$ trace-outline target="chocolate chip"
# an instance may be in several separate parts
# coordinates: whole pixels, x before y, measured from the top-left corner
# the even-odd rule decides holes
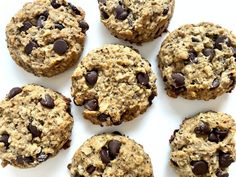
[[[39,153],[37,156],[37,160],[38,162],[42,162],[46,161],[49,157],[49,155],[48,155],[43,152]]]
[[[106,0],[98,0],[99,3],[106,4]]]
[[[232,48],[233,56],[236,57],[236,48]]]
[[[107,121],[107,117],[108,119],[109,115],[107,115],[103,113],[98,116],[98,120],[101,122],[103,122]]]
[[[65,150],[69,148],[70,148],[71,142],[70,138],[69,140],[66,141],[62,148]]]
[[[53,49],[57,54],[62,55],[66,53],[69,47],[68,46],[67,42],[65,40],[61,39],[58,39],[54,42]]]
[[[169,8],[167,7],[165,8],[164,9],[162,15],[163,13],[163,17],[164,16],[168,14],[169,10]]]
[[[148,74],[140,72],[136,75],[136,78],[139,84],[140,84],[147,87],[149,86],[149,78]]]
[[[69,6],[76,15],[81,15],[81,13],[76,6],[75,6],[70,3],[68,3]]]
[[[198,38],[194,37],[190,38],[192,39],[192,42],[200,42],[200,40]]]
[[[209,135],[208,138],[209,141],[217,143],[224,140],[228,134],[228,131],[226,130],[222,130],[215,128],[214,128]]]
[[[170,162],[175,166],[178,167],[180,166],[176,163],[178,162],[176,162],[171,159],[170,158]]]
[[[128,16],[129,14],[127,10],[125,9],[120,5],[118,5],[115,9],[116,16],[115,17],[116,19],[124,21],[122,20],[125,20]]]
[[[208,165],[208,163],[202,160],[198,161],[193,161],[191,162],[192,168],[192,172],[196,175],[203,175],[209,172]]]
[[[180,129],[176,129],[175,131],[174,129],[173,135],[172,133],[170,140],[169,138],[169,143],[171,143],[175,138],[176,134],[179,130]]]
[[[47,94],[44,96],[45,97],[41,99],[40,103],[44,106],[48,108],[52,108],[50,109],[54,108],[55,104],[54,103],[54,99],[48,94]]]
[[[229,174],[226,172],[224,172],[220,170],[218,172],[217,170],[216,176],[219,177],[229,177]]]
[[[75,177],[86,177],[83,175],[81,175],[77,172],[76,171]]]
[[[119,153],[121,145],[121,142],[120,142],[116,140],[112,140],[108,142],[108,148],[111,161],[112,160],[114,160],[117,156]]]
[[[55,9],[59,8],[61,5],[62,4],[57,3],[57,1],[56,0],[52,0],[51,2],[51,6]]]
[[[85,33],[89,28],[89,26],[87,22],[83,20],[82,19],[79,23],[79,27],[81,28],[83,33]]]
[[[90,166],[87,166],[86,171],[90,174],[91,174],[95,171],[96,167],[92,165],[88,165]]]
[[[152,102],[154,98],[155,98],[157,94],[154,92],[153,91],[149,97],[148,96],[149,105],[152,105]]]
[[[115,131],[111,133],[115,135],[123,136],[123,134],[122,133],[118,131]]]
[[[208,137],[208,140],[212,142],[218,143],[220,141],[218,136],[216,136],[218,135],[213,132],[211,132]]]
[[[211,130],[208,123],[206,122],[202,122],[202,121],[197,125],[199,126],[195,128],[194,131],[197,135],[208,135],[209,134]]]
[[[89,71],[85,76],[85,77],[87,84],[90,84],[88,85],[94,86],[96,84],[98,77],[98,72],[95,70],[91,70],[93,71]]]
[[[10,99],[14,97],[18,94],[22,92],[22,89],[18,87],[15,87],[11,89],[7,97]]]
[[[54,26],[55,28],[61,30],[65,28],[62,24],[58,23],[55,23]]]
[[[104,164],[108,164],[110,161],[109,153],[107,148],[105,146],[103,147],[102,148],[100,152],[100,157],[102,161]]]
[[[96,111],[98,108],[98,103],[97,99],[91,99],[93,100],[88,100],[84,105],[85,108],[91,111]]]
[[[192,62],[193,63],[198,63],[197,54],[195,51],[189,51],[188,60]]]
[[[185,84],[185,78],[183,74],[181,73],[172,73],[172,79],[173,79],[175,84],[175,88],[179,88],[184,86]]]
[[[26,157],[21,156],[17,156],[17,160],[16,158],[17,163],[22,164],[26,164],[24,163],[29,164],[34,162],[34,158],[32,156]]]
[[[31,22],[29,21],[25,21],[24,23],[23,21],[23,25],[20,29],[20,32],[24,31],[25,32],[33,26]]]
[[[228,134],[228,130],[225,130],[215,129],[216,134],[218,135],[220,140],[223,141],[226,137]]]
[[[32,53],[33,49],[38,47],[37,43],[33,41],[30,41],[25,47],[24,52],[28,55],[30,55]]]
[[[226,168],[230,166],[231,164],[232,162],[233,164],[234,160],[230,155],[229,153],[220,152],[219,155],[219,166],[222,168]]]
[[[10,134],[5,133],[3,134],[2,134],[0,138],[0,142],[4,143],[4,145],[6,148],[7,150],[9,146],[9,142],[8,141],[10,136],[8,135]]]
[[[215,41],[215,48],[221,50],[222,50],[222,44],[225,43],[228,47],[232,46],[231,40],[229,38],[225,36],[218,36],[218,37]]]
[[[109,17],[109,15],[103,10],[101,10],[101,15],[102,19],[108,19]]]
[[[214,58],[215,54],[215,53],[214,49],[209,48],[205,48],[205,50],[204,48],[202,52],[205,56],[209,57],[209,60],[212,60]]]
[[[48,17],[49,14],[48,11],[43,12],[41,15],[40,14],[37,20],[37,26],[38,28],[42,28],[44,24],[44,21],[46,21]]]
[[[210,89],[215,89],[219,87],[220,85],[220,80],[217,78],[216,77],[213,81]]]
[[[40,137],[42,132],[39,130],[38,129],[36,126],[32,125],[32,123],[30,123],[27,127],[27,128],[32,135],[32,138],[39,137]]]

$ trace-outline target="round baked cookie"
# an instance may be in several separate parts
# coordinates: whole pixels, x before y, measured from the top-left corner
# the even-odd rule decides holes
[[[66,147],[70,137],[73,123],[73,119],[70,110],[70,100],[57,92],[53,91],[53,90],[36,85],[27,85],[21,88],[18,87],[11,89],[9,93],[4,100],[0,102],[0,158],[2,161],[2,166],[4,167],[9,164],[21,168],[30,168],[36,166],[57,154],[59,150]]]
[[[236,125],[234,119],[229,115],[222,113],[209,111],[211,112],[199,113],[198,115],[185,119],[181,125],[179,130],[175,130],[170,140],[171,152],[170,157],[170,161],[171,165],[175,168],[180,177],[229,177],[228,168],[236,159],[236,154],[234,138],[236,130]]]
[[[196,25],[192,24],[183,26],[171,33],[162,44],[158,57],[159,61],[159,67],[162,73],[163,79],[165,83],[167,94],[172,97],[176,97],[180,96],[189,99],[197,99],[206,100],[213,99],[227,92],[231,92],[235,86],[236,70],[236,36],[226,29],[211,23],[201,23]]]
[[[27,3],[22,8],[12,19],[6,28],[6,33],[8,48],[12,57],[18,65],[22,67],[27,71],[32,73],[37,76],[41,76],[50,77],[63,72],[77,62],[83,49],[85,38],[85,33],[89,26],[84,20],[85,13],[82,9],[64,1],[66,0],[35,0],[35,1]]]
[[[125,177],[123,176],[135,177],[139,176],[146,177],[153,177],[153,173],[151,161],[149,156],[144,151],[142,146],[138,144],[133,140],[121,135],[117,134],[102,134],[94,136],[86,141],[77,151],[72,159],[72,163],[68,165],[70,172],[70,176],[73,177],[83,176],[84,177],[93,177],[97,176],[108,177]]]
[[[76,105],[80,106],[84,105],[84,110],[83,114],[85,118],[91,121],[92,123],[97,124],[110,126],[111,125],[118,125],[125,121],[129,121],[141,114],[145,112],[147,108],[151,105],[152,101],[157,94],[155,85],[156,77],[152,70],[149,62],[141,57],[141,55],[129,47],[118,45],[106,45],[102,48],[99,48],[92,51],[86,56],[82,60],[75,71],[72,77],[72,96],[74,97],[74,101]]]
[[[140,43],[150,41],[159,36],[166,30],[168,26],[174,10],[174,0],[114,0],[98,0],[101,17],[102,22],[106,27],[115,37],[126,40],[133,43]]]

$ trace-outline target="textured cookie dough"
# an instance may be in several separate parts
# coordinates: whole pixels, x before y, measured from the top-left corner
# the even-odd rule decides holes
[[[149,62],[141,57],[141,55],[129,47],[127,47],[120,45],[106,45],[102,48],[96,49],[92,51],[85,57],[82,60],[75,71],[72,77],[72,94],[75,104],[80,106],[84,105],[85,108],[83,113],[84,117],[95,124],[106,125],[118,125],[125,121],[129,121],[141,114],[145,112],[147,108],[151,105],[152,101],[157,94],[155,82],[156,81],[156,77],[152,70]]]
[[[103,134],[97,135],[89,139],[78,149],[73,158],[72,163],[68,165],[70,171],[71,177],[97,177],[99,176],[106,177],[153,177],[153,173],[151,161],[148,155],[144,152],[143,147],[127,137],[115,134]]]
[[[17,87],[12,89],[3,101],[0,102],[0,158],[2,161],[2,166],[4,167],[9,164],[21,168],[28,168],[36,166],[57,154],[61,148],[64,148],[69,140],[73,123],[73,119],[70,113],[70,100],[57,92],[37,85],[27,85],[21,88]]]
[[[171,150],[170,160],[171,164],[176,170],[180,177],[228,177],[229,175],[227,171],[230,164],[236,160],[236,155],[234,138],[236,130],[236,126],[235,122],[231,116],[223,113],[210,111],[210,112],[201,113],[195,116],[185,119],[181,125],[179,130],[175,130],[170,140]]]
[[[69,3],[64,0],[37,0],[25,4],[21,10],[14,16],[6,28],[6,32],[8,48],[12,57],[18,65],[22,67],[27,71],[39,76],[51,77],[52,76],[63,72],[77,62],[83,49],[85,38],[85,33],[89,26],[84,20],[85,12],[80,8],[78,8]]]
[[[113,35],[121,39],[126,40],[130,42],[139,43],[150,41],[159,36],[166,30],[168,26],[174,10],[174,0],[114,0],[98,0],[99,3],[99,7],[101,15],[101,21]]]
[[[213,99],[227,92],[231,92],[235,88],[236,68],[236,36],[226,29],[210,23],[202,23],[195,25],[186,25],[181,27],[170,34],[163,43],[158,57],[159,59],[159,67],[162,73],[164,83],[165,82],[167,94],[172,97],[176,97],[180,96],[189,99],[197,99],[206,100]]]

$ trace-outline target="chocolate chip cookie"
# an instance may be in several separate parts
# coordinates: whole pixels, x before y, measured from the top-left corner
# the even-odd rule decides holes
[[[36,166],[50,158],[56,155],[63,146],[66,145],[70,137],[73,123],[73,119],[70,110],[70,100],[57,92],[53,91],[53,90],[36,85],[27,85],[21,88],[16,87],[11,90],[4,100],[0,102],[0,158],[2,161],[2,166],[4,167],[9,164],[21,168],[28,168]]]
[[[183,26],[173,32],[166,38],[161,47],[158,58],[159,58],[159,67],[162,73],[164,83],[165,82],[167,94],[172,97],[176,97],[180,96],[189,99],[197,99],[206,100],[213,99],[227,92],[231,92],[235,88],[236,68],[236,36],[226,29],[210,23],[201,23],[196,25],[192,24]]]
[[[162,34],[166,30],[168,26],[174,10],[174,0],[114,0],[98,0],[101,17],[102,22],[113,35],[121,39],[126,40],[133,43],[140,43],[153,40]]]
[[[18,65],[22,67],[27,71],[39,76],[50,77],[63,72],[77,62],[83,49],[85,38],[85,33],[89,26],[84,20],[85,13],[82,9],[64,1],[66,0],[35,0],[35,1],[27,3],[22,8],[12,19],[6,28],[6,32],[8,48],[12,57]]]
[[[127,137],[115,134],[102,134],[100,135],[96,135],[89,139],[78,149],[73,158],[72,163],[68,165],[70,172],[71,177],[76,177],[80,176],[87,177],[95,176],[110,177],[125,177],[123,176],[136,177],[138,176],[143,177],[153,177],[153,173],[151,161],[148,155],[144,152],[143,147]]]
[[[236,159],[236,155],[234,138],[236,130],[236,126],[235,122],[231,116],[223,113],[210,111],[210,112],[201,113],[195,116],[185,119],[181,125],[179,130],[175,130],[170,140],[171,151],[170,160],[171,165],[173,166],[181,177],[228,177],[228,168]]]
[[[141,55],[129,47],[118,45],[106,45],[102,48],[96,49],[92,51],[86,56],[82,60],[75,71],[72,77],[72,96],[74,97],[74,101],[76,105],[80,106],[84,105],[84,109],[83,116],[95,124],[106,125],[118,125],[125,121],[130,121],[139,115],[145,112],[147,108],[151,105],[152,101],[157,94],[155,85],[156,77],[152,70],[149,62],[141,57]]]

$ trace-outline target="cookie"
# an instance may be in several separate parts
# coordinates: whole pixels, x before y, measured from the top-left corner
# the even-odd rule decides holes
[[[235,86],[236,70],[236,36],[226,29],[211,23],[201,23],[196,25],[192,24],[183,26],[171,33],[163,42],[158,56],[160,69],[162,74],[166,89],[168,95],[175,98],[179,96],[189,99],[195,99],[204,100],[215,99],[216,97],[228,92],[231,92]]]
[[[181,125],[179,130],[175,130],[170,140],[171,152],[170,157],[170,161],[171,165],[175,168],[180,177],[229,177],[228,168],[236,159],[236,154],[234,138],[236,130],[236,125],[234,120],[231,116],[224,113],[209,111],[211,112],[199,113],[198,115],[185,119]]]
[[[73,119],[70,110],[70,100],[57,92],[47,88],[37,85],[27,85],[21,88],[16,87],[11,90],[4,100],[0,102],[0,158],[2,161],[2,166],[4,167],[9,164],[21,168],[30,168],[36,166],[50,158],[56,155],[63,146],[67,146],[71,133],[73,123]]]
[[[83,113],[84,117],[93,123],[107,126],[120,124],[124,121],[129,121],[141,114],[145,112],[147,108],[151,105],[152,101],[157,94],[155,85],[156,77],[152,70],[149,62],[141,57],[141,55],[129,47],[118,45],[106,45],[102,48],[96,49],[92,51],[86,56],[82,60],[75,71],[72,77],[72,95],[74,98],[74,103],[79,106],[85,105]]]
[[[111,33],[113,35],[118,38],[128,41],[132,43],[140,43],[150,41],[156,38],[162,34],[167,28],[169,24],[171,18],[173,14],[175,1],[173,0],[122,0],[124,1],[116,0],[98,0],[101,17],[101,21]]]
[[[77,62],[83,49],[85,38],[85,33],[89,26],[84,20],[85,12],[80,8],[78,8],[64,0],[36,0],[32,2],[26,3],[20,11],[13,17],[8,25],[7,24],[6,31],[7,43],[10,54],[16,63],[27,71],[37,76],[50,77],[63,72]]]
[[[123,176],[136,177],[138,176],[143,177],[153,177],[153,173],[151,161],[149,156],[144,152],[143,147],[127,137],[116,134],[102,134],[94,136],[86,141],[77,151],[72,159],[72,163],[68,165],[70,172],[70,176],[73,177],[83,176],[84,177],[93,177],[97,176],[108,177],[125,177]]]

